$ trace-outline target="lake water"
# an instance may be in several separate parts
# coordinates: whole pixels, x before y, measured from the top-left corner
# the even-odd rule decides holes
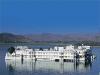
[[[94,60],[88,63],[78,63],[76,64],[72,62],[65,62],[63,63],[51,61],[36,61],[36,62],[29,60],[31,61],[22,61],[24,62],[19,61],[7,60],[5,62],[5,55],[7,50],[9,46],[17,46],[15,45],[1,45],[0,48],[0,75],[99,75],[100,71],[100,48],[98,47],[92,47],[92,53],[97,55],[97,58]],[[46,48],[55,47],[53,46],[36,46],[28,45],[28,47],[39,48],[39,47]]]

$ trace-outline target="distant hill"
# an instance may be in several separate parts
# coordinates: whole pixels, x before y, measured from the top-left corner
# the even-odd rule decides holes
[[[53,34],[49,33],[35,34],[28,34],[20,35],[16,35],[9,33],[0,33],[0,43],[29,43],[38,44],[42,44],[57,45],[65,45],[69,44],[80,45],[83,43],[84,45],[99,46],[100,46],[100,37],[99,33],[93,33],[79,34]]]
[[[28,38],[25,37],[21,35],[16,35],[9,33],[0,33],[0,43],[27,43],[34,42]]]
[[[34,41],[89,41],[100,42],[100,37],[99,33],[90,33],[76,34],[55,34],[47,33],[44,33],[40,34],[28,34],[22,35],[33,40]]]
[[[70,45],[68,44],[80,45],[84,44],[85,45],[96,46],[100,46],[100,37],[99,33],[86,33],[78,34],[80,33],[76,34],[55,34],[47,33],[44,33],[40,34],[26,34],[22,36],[24,36],[31,39],[36,43],[39,44],[47,44],[62,45]]]

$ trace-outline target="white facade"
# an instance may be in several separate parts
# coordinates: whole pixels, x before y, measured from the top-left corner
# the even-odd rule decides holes
[[[19,46],[15,47],[15,53],[9,54],[11,53],[6,53],[5,59],[22,60],[22,59],[25,60],[31,60],[29,59],[34,60],[32,59],[41,60],[70,60],[74,61],[79,60],[85,60],[86,59],[86,55],[91,55],[92,51],[90,46],[80,46],[76,49],[75,50],[74,46],[70,45],[70,46],[63,47],[59,47],[55,46],[53,50],[51,47],[48,51],[48,49],[38,50],[40,49],[30,49],[26,46]]]

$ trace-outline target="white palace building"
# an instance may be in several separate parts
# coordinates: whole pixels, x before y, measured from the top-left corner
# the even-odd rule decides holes
[[[70,45],[71,46],[61,47],[56,46],[52,49],[53,48],[47,49],[42,49],[44,50],[36,49],[31,49],[33,48],[30,49],[26,46],[19,46],[15,47],[15,52],[11,54],[8,52],[6,54],[5,59],[8,60],[6,59],[11,60],[9,59],[14,60],[35,60],[33,61],[38,60],[45,60],[60,61],[77,61],[75,60],[80,61],[84,61],[90,58],[91,59],[92,54],[92,50],[90,46],[82,46],[84,45],[80,46],[79,45],[76,49],[74,46]]]

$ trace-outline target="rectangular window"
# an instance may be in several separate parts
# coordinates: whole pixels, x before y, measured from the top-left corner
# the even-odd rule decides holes
[[[20,57],[20,54],[16,54],[16,57]]]

